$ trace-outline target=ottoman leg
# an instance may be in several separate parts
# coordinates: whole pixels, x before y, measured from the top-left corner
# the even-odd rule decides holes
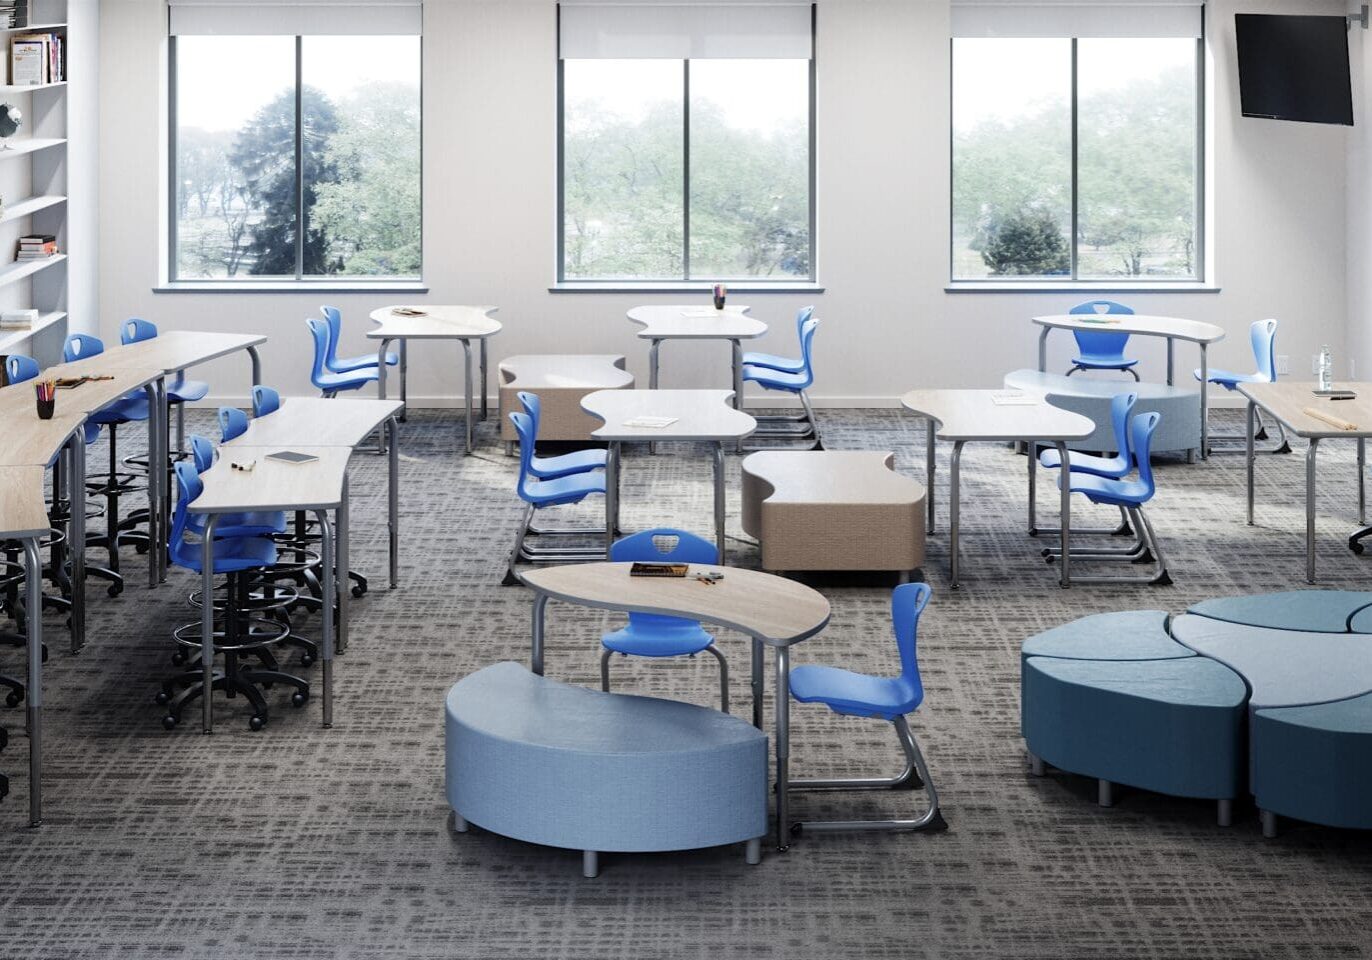
[[[1037,777],[1041,777],[1045,775],[1045,764],[1042,758],[1030,752],[1028,755],[1031,775]]]
[[[1113,806],[1113,786],[1111,782],[1107,780],[1101,779],[1098,782],[1098,805],[1107,808]]]
[[[1226,798],[1217,801],[1217,821],[1219,826],[1224,827],[1228,827],[1232,825],[1233,811],[1233,800]]]
[[[466,833],[469,829],[469,825],[467,821],[454,811],[453,813],[452,828],[455,833]]]
[[[598,852],[587,850],[583,852],[583,877],[590,879],[596,878],[599,872],[598,857]]]
[[[761,861],[761,838],[754,838],[747,841],[746,848],[746,863],[750,865],[758,865]]]
[[[1274,812],[1266,810],[1261,810],[1260,815],[1263,837],[1269,839],[1277,837],[1277,816]]]

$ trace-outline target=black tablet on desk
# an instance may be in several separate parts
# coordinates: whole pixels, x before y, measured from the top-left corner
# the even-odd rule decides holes
[[[279,461],[294,464],[302,464],[317,461],[318,456],[287,450],[275,452],[267,455],[266,459]]]

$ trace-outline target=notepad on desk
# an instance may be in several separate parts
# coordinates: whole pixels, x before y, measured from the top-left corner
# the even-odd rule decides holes
[[[994,404],[999,405],[1037,405],[1040,401],[1036,395],[1017,391],[996,391],[991,394],[991,398]]]
[[[683,317],[690,318],[708,318],[717,317],[727,312],[723,310],[717,310],[711,307],[704,308],[689,308],[681,311]]]
[[[658,416],[640,416],[623,421],[622,426],[632,428],[661,429],[669,426],[677,422],[679,418]]]

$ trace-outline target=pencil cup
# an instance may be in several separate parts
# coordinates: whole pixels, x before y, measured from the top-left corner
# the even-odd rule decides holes
[[[55,408],[55,394],[47,399],[42,398],[41,389],[36,387],[36,401],[38,417],[43,420],[50,420],[54,416]]]

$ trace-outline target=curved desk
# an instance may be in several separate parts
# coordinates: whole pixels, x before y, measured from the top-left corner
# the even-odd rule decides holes
[[[489,305],[425,305],[390,305],[373,311],[369,316],[379,327],[367,333],[367,338],[380,341],[378,352],[378,398],[385,400],[387,369],[385,358],[389,344],[394,340],[400,340],[401,403],[407,400],[407,344],[409,339],[454,339],[460,342],[464,351],[465,429],[465,453],[472,453],[473,413],[471,339],[479,340],[481,387],[481,419],[485,420],[487,413],[487,339],[504,329],[502,324],[490,316],[500,308]],[[416,316],[395,315],[397,309],[420,310],[424,315]]]
[[[650,389],[658,389],[660,344],[665,340],[728,340],[732,345],[732,379],[735,409],[741,409],[743,393],[741,340],[758,338],[767,332],[767,324],[746,315],[751,308],[747,306],[726,307],[724,311],[716,311],[710,306],[680,305],[651,305],[632,308],[626,315],[630,321],[644,327],[636,336],[649,340]]]
[[[775,702],[777,785],[777,846],[780,851],[788,848],[789,671],[791,646],[819,633],[828,624],[831,613],[828,601],[815,590],[785,578],[738,568],[691,564],[691,573],[711,571],[722,573],[725,577],[709,586],[689,575],[684,578],[645,578],[628,576],[631,564],[608,562],[547,567],[519,575],[534,592],[531,647],[531,670],[543,675],[545,610],[549,598],[598,609],[682,617],[710,623],[748,635],[752,640],[753,724],[763,728],[763,647],[773,647],[776,667]]]
[[[983,390],[936,389],[911,391],[901,398],[902,406],[930,422],[926,432],[926,479],[929,534],[935,530],[935,437],[954,443],[950,464],[950,538],[949,543],[950,587],[959,588],[960,460],[963,446],[969,442],[1024,442],[1032,453],[1038,443],[1053,443],[1065,463],[1068,459],[1067,442],[1087,438],[1096,428],[1089,418],[1054,406],[1039,398],[1034,404],[996,404],[992,398],[999,391]],[[1060,485],[1062,547],[1061,586],[1070,587],[1069,531],[1070,519],[1070,484]],[[1028,455],[1030,529],[1034,526],[1033,509],[1036,493],[1036,456]]]
[[[1199,395],[1201,426],[1200,452],[1202,459],[1208,458],[1208,373],[1207,346],[1225,338],[1225,331],[1217,325],[1188,319],[1132,314],[1069,314],[1033,317],[1033,323],[1042,327],[1039,337],[1038,356],[1038,371],[1046,371],[1046,343],[1049,332],[1056,329],[1096,333],[1114,333],[1165,338],[1167,345],[1167,385],[1174,385],[1174,340],[1196,342],[1200,355],[1200,388]]]

